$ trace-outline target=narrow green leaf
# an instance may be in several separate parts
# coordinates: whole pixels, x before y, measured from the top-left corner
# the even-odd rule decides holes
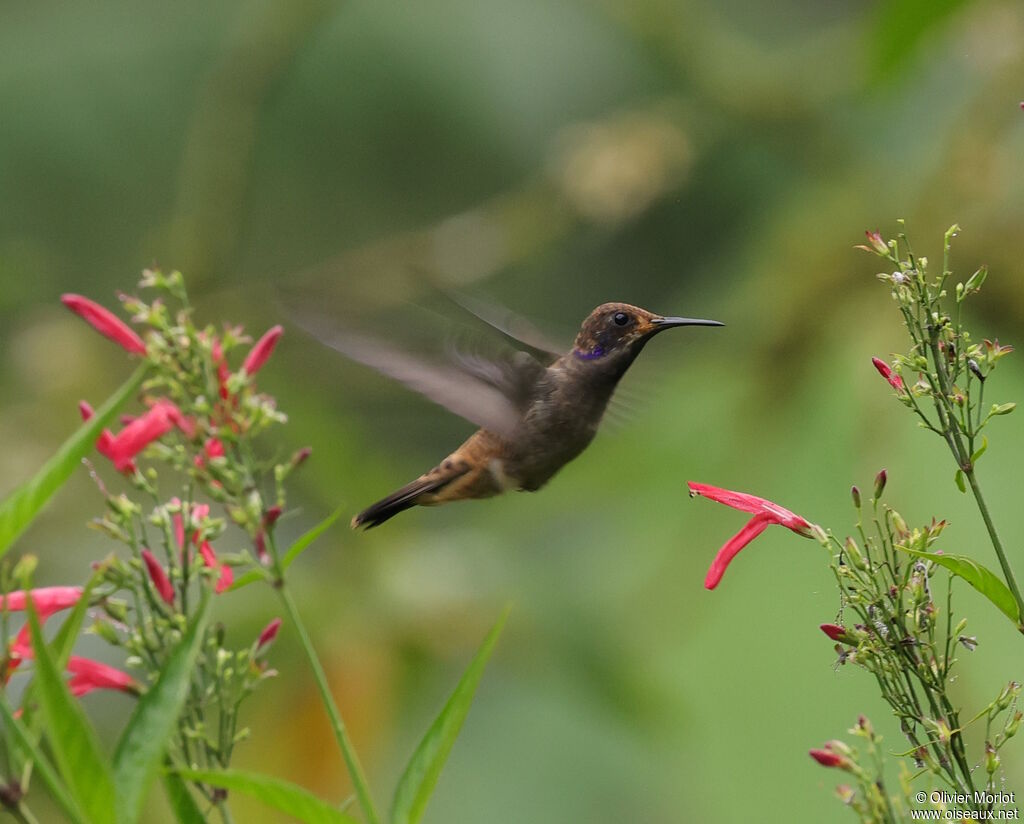
[[[309,824],[359,824],[358,820],[323,801],[302,787],[277,778],[239,770],[203,770],[181,769],[175,772],[184,779],[202,782],[228,790],[232,790],[254,797],[267,805]]]
[[[102,430],[113,418],[123,403],[137,391],[145,376],[148,367],[144,364],[109,398],[89,421],[82,424],[79,428],[58,450],[31,479],[16,489],[0,504],[0,558],[6,553],[17,538],[30,524],[46,503],[74,472],[83,457],[89,453]]]
[[[314,541],[337,521],[344,511],[344,504],[335,510],[323,520],[307,531],[294,542],[285,554],[282,560],[282,570],[286,570],[302,552],[306,550]],[[259,570],[250,570],[235,581],[228,591],[235,590],[266,578],[266,573]]]
[[[45,732],[50,742],[60,772],[82,810],[92,824],[114,824],[115,791],[107,760],[101,749],[95,732],[79,704],[72,696],[43,637],[33,600],[30,596],[27,600],[27,610],[33,650],[36,691],[46,724]]]
[[[958,488],[961,493],[966,493],[966,489],[965,474],[962,469],[958,468],[955,473],[954,479]]]
[[[930,553],[911,549],[897,545],[897,548],[912,555],[926,559],[940,565],[967,582],[997,607],[1019,628],[1021,619],[1017,603],[1012,593],[1003,581],[990,570],[967,556]]]
[[[74,799],[71,797],[56,771],[39,748],[37,736],[26,728],[20,719],[15,716],[4,694],[0,690],[0,714],[3,718],[7,729],[13,732],[20,746],[31,755],[33,765],[55,801],[73,824],[86,824],[86,820]]]
[[[165,770],[162,776],[165,792],[178,824],[206,824],[207,820],[194,797],[183,780],[177,773]]]
[[[172,733],[188,694],[192,671],[202,643],[209,597],[207,591],[202,606],[181,640],[166,661],[157,680],[139,700],[119,740],[113,759],[113,774],[119,802],[118,819],[123,824],[135,821],[149,787],[164,757],[167,740]]]
[[[977,463],[977,462],[987,449],[988,445],[987,437],[983,436],[981,445],[972,455],[970,460],[972,465]]]
[[[414,824],[420,820],[468,712],[484,670],[506,621],[509,611],[507,606],[487,636],[446,704],[417,747],[397,787],[391,813],[391,824]]]

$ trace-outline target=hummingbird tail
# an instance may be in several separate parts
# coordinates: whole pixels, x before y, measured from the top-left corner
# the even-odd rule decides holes
[[[420,496],[437,490],[450,482],[453,478],[430,473],[402,487],[386,497],[368,507],[353,518],[350,525],[354,529],[364,527],[368,529],[378,526],[399,513],[418,504]]]

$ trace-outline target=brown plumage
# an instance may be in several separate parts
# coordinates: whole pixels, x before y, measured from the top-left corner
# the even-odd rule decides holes
[[[617,383],[650,338],[663,329],[687,325],[721,326],[718,321],[660,316],[626,303],[606,303],[596,308],[583,323],[571,350],[560,356],[546,348],[527,343],[536,355],[521,351],[503,361],[456,354],[452,365],[430,364],[378,342],[339,333],[318,334],[324,342],[355,359],[401,381],[481,427],[436,467],[354,516],[351,527],[374,527],[412,506],[441,504],[456,500],[490,497],[510,489],[534,491],[543,486],[561,467],[581,453],[592,440]],[[507,327],[501,326],[501,332],[513,336]]]

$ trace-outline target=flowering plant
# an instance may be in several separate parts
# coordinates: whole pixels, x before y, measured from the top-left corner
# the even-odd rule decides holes
[[[311,455],[307,447],[277,462],[266,457],[273,430],[287,420],[273,397],[259,390],[256,380],[284,334],[276,325],[253,343],[239,327],[198,326],[180,274],[148,269],[139,286],[156,297],[121,296],[138,331],[109,310],[81,295],[64,295],[63,304],[142,363],[122,389],[98,410],[81,401],[82,427],[44,468],[0,505],[0,555],[4,554],[82,459],[86,459],[105,506],[91,525],[123,548],[95,564],[84,586],[32,587],[33,556],[0,568],[0,622],[6,643],[0,663],[1,739],[10,755],[0,793],[0,805],[21,822],[37,822],[30,803],[36,775],[69,822],[127,824],[137,820],[154,779],[160,777],[174,815],[182,822],[232,821],[229,792],[244,792],[301,821],[356,822],[359,817],[274,777],[231,769],[234,749],[249,736],[242,717],[243,702],[265,679],[278,675],[267,660],[283,621],[272,614],[259,636],[234,644],[227,627],[207,621],[210,598],[229,598],[240,587],[263,583],[276,595],[307,656],[365,823],[381,821],[372,793],[290,589],[286,572],[299,555],[340,516],[340,508],[285,549],[278,546],[277,525],[288,513],[287,480]],[[414,822],[421,817],[501,629],[503,617],[488,635],[448,704],[416,750],[396,791],[391,820]],[[99,688],[126,693],[136,704],[112,754],[105,753],[77,698]],[[121,667],[73,654],[75,642],[91,616],[90,631],[121,652]],[[109,427],[119,408],[138,393],[142,411],[123,416],[116,431]],[[42,625],[64,611],[68,614],[52,642],[43,635]],[[19,698],[10,690],[14,676],[31,675]],[[27,618],[12,639],[8,622],[16,612]],[[103,460],[96,467],[87,457],[94,447]]]
[[[890,363],[876,357],[871,362],[922,427],[940,436],[955,461],[954,481],[961,492],[971,489],[1003,575],[999,576],[974,558],[946,553],[935,546],[947,523],[939,520],[914,528],[881,499],[889,477],[884,469],[875,478],[872,497],[865,502],[857,486],[850,491],[857,516],[853,535],[843,538],[761,497],[690,482],[690,492],[754,515],[744,528],[718,551],[704,583],[709,590],[717,587],[731,559],[770,524],[780,524],[802,536],[815,538],[827,552],[840,597],[837,618],[820,629],[834,644],[837,665],[854,665],[872,674],[909,747],[896,755],[901,766],[896,787],[891,786],[880,736],[863,714],[849,732],[864,742],[863,752],[837,739],[809,752],[818,764],[847,773],[850,783],[838,786],[836,795],[864,822],[899,822],[917,819],[927,805],[944,818],[1000,818],[1014,798],[1000,786],[1001,750],[1017,732],[1024,717],[1017,707],[1021,684],[1011,681],[986,705],[966,717],[949,692],[959,653],[973,651],[978,639],[966,634],[967,620],[954,617],[954,579],[967,581],[1024,632],[1024,604],[1010,563],[981,490],[975,467],[989,444],[982,432],[993,418],[1013,412],[1014,403],[984,404],[985,386],[997,364],[1013,348],[991,340],[976,342],[961,321],[961,305],[981,288],[987,274],[983,268],[956,286],[950,308],[950,244],[960,229],[954,225],[946,234],[941,274],[930,278],[927,258],[915,256],[904,233],[887,242],[878,232],[868,232],[865,249],[885,260],[890,269],[877,277],[888,285],[911,340],[910,350]],[[963,733],[969,726],[984,722],[984,739],[980,751],[971,751]]]

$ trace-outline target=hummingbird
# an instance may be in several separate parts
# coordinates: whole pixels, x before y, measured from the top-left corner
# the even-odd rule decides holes
[[[570,351],[558,355],[548,344],[537,345],[538,336],[519,336],[484,316],[477,315],[531,350],[496,359],[455,352],[452,365],[431,364],[380,342],[336,332],[316,335],[328,346],[401,382],[480,427],[465,442],[427,472],[358,513],[351,521],[352,529],[376,527],[412,506],[435,506],[457,500],[487,498],[510,490],[537,491],[591,443],[618,383],[650,338],[667,329],[685,326],[724,326],[719,321],[658,315],[630,304],[613,302],[596,307],[583,322]]]

